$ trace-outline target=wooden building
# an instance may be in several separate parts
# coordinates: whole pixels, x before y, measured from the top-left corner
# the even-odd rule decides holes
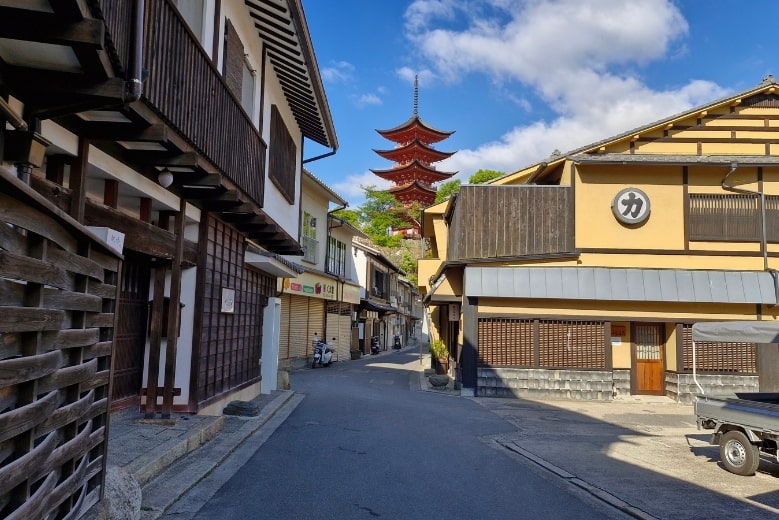
[[[424,231],[437,258],[420,260],[419,280],[437,332],[444,338],[456,363],[455,374],[468,394],[483,396],[535,396],[609,400],[627,394],[657,394],[688,402],[697,390],[692,375],[691,324],[707,320],[777,320],[779,248],[779,83],[770,75],[756,87],[541,162],[481,186],[464,186],[452,200],[424,210]],[[706,343],[697,345],[698,380],[708,392],[777,391],[779,356],[776,348],[758,349],[750,343]]]
[[[295,275],[295,269],[279,255],[300,255],[301,173],[305,140],[335,152],[338,144],[300,0],[235,1],[207,0],[71,0],[22,3],[0,0],[0,51],[2,116],[14,126],[2,138],[2,160],[44,197],[79,222],[124,244],[114,343],[113,408],[142,406],[149,417],[181,412],[219,414],[226,400],[251,398],[261,391],[260,367],[265,329],[269,301],[276,296],[277,277]],[[38,143],[43,155],[34,158],[28,151]]]

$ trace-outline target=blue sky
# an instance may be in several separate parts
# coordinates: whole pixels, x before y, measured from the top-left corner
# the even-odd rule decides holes
[[[369,171],[393,166],[373,151],[394,146],[375,131],[399,125],[412,115],[414,75],[419,75],[419,116],[431,126],[456,133],[435,147],[458,153],[436,165],[440,171],[456,171],[463,182],[480,168],[512,172],[548,157],[555,149],[565,152],[757,85],[768,73],[779,77],[779,58],[774,44],[779,16],[779,2],[773,0],[455,0],[304,0],[304,9],[340,145],[336,155],[306,164],[310,171],[356,207],[364,201],[362,186],[390,187]],[[304,159],[328,152],[307,140]]]

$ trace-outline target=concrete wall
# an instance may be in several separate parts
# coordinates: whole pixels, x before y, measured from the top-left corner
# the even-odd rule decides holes
[[[486,368],[480,367],[477,371],[477,390],[476,395],[482,397],[518,397],[551,398],[590,400],[600,400],[607,401],[613,399],[613,391],[614,379],[612,371],[592,370],[560,370],[505,368]]]
[[[759,376],[719,374],[698,374],[697,379],[707,394],[720,395],[732,395],[739,392],[759,392]],[[695,395],[700,393],[691,374],[666,373],[666,395],[677,401],[684,403],[693,403]]]

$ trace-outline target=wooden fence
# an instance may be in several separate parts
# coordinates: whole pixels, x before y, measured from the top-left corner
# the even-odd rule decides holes
[[[0,168],[0,462],[0,519],[76,518],[100,499],[104,485],[113,327],[121,257],[109,249],[75,221],[49,203],[6,170]]]

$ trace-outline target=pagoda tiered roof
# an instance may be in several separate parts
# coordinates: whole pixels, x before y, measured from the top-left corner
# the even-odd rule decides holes
[[[411,204],[418,201],[424,208],[430,205],[435,201],[436,193],[436,189],[424,183],[415,180],[409,183],[393,186],[389,190],[400,203],[407,204]]]
[[[398,184],[404,184],[418,180],[429,184],[449,179],[458,172],[445,172],[439,171],[429,165],[418,160],[414,160],[408,163],[397,165],[393,168],[380,170],[371,168],[371,172],[380,177]]]
[[[437,150],[427,145],[418,139],[415,140],[390,150],[374,150],[377,154],[386,159],[399,163],[403,163],[410,162],[416,159],[429,164],[437,162],[447,158],[454,154],[454,152],[445,152]]]
[[[443,140],[452,135],[455,131],[445,131],[439,130],[427,124],[415,113],[408,120],[397,127],[385,130],[375,130],[383,137],[391,141],[402,144],[406,144],[416,140],[426,144],[432,144]]]

